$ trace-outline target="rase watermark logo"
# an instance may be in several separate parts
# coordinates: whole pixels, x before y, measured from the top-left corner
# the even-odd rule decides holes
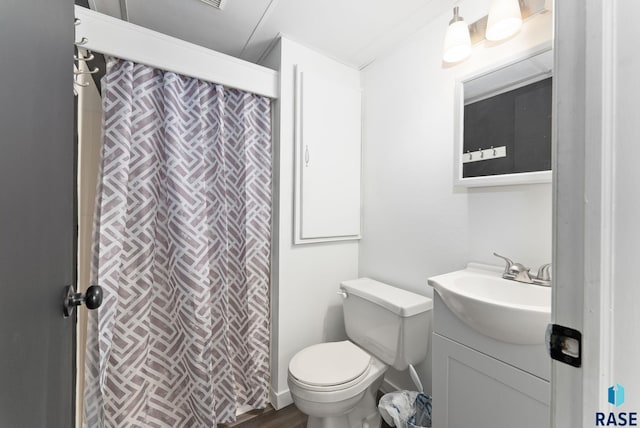
[[[595,426],[638,426],[637,421],[637,412],[613,412],[595,412]],[[623,404],[625,400],[625,390],[623,386],[619,384],[617,384],[608,388],[607,394],[609,403],[617,408]]]
[[[623,385],[617,384],[608,388],[608,402],[618,407],[624,403],[624,393],[625,391]]]

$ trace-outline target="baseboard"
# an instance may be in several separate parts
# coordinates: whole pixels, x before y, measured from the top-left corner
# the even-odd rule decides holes
[[[385,377],[381,386],[380,389],[383,393],[387,393],[397,391],[403,389],[396,385],[391,382]]]
[[[277,410],[285,407],[291,404],[293,404],[293,400],[290,393],[289,388],[283,391],[277,392],[272,388],[270,390],[270,398],[272,406]]]

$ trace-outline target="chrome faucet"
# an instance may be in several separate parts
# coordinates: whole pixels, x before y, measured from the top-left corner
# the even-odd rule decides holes
[[[530,275],[530,269],[519,263],[515,263],[510,259],[494,252],[494,256],[501,258],[506,261],[506,266],[502,276],[505,279],[512,280],[524,283],[546,286],[551,286],[550,268],[552,264],[546,264],[540,267],[536,275]]]
[[[551,275],[550,271],[551,267],[551,263],[540,266],[539,268],[536,277],[532,279],[533,283],[537,285],[546,286],[551,287]]]

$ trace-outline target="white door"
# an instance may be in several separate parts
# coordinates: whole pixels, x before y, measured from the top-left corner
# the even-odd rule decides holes
[[[582,331],[582,366],[576,368],[554,361],[552,365],[552,427],[566,428],[622,425],[622,418],[628,420],[631,412],[640,412],[640,305],[640,279],[635,268],[640,264],[640,169],[636,167],[640,156],[640,109],[637,104],[640,94],[640,58],[637,53],[639,4],[633,0],[555,1],[554,150],[554,257],[553,322]],[[609,404],[609,390],[612,386],[617,397],[617,403]],[[624,401],[618,384],[625,389]]]

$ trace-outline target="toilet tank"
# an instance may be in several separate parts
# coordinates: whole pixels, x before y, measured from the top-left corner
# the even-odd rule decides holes
[[[406,370],[409,364],[419,363],[425,358],[431,334],[433,300],[427,297],[367,278],[361,278],[342,282],[340,288],[344,292],[343,307],[346,332],[351,341],[357,344],[382,361],[398,370]]]

